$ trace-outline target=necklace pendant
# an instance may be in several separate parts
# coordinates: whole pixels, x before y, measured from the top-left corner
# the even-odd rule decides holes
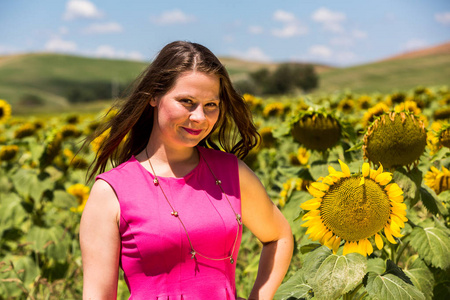
[[[178,212],[176,211],[172,211],[171,214],[172,215],[175,217],[178,217]]]
[[[239,225],[242,225],[242,222],[240,214],[236,214],[236,219]]]
[[[220,185],[221,184],[221,180],[217,179],[216,181],[216,185]]]
[[[153,182],[155,186],[159,184],[159,182],[157,178],[155,178],[154,177]]]
[[[234,259],[231,257],[230,259],[230,263],[233,264],[234,263]]]
[[[190,252],[191,256],[192,254],[191,259],[195,259],[196,252],[193,250]]]

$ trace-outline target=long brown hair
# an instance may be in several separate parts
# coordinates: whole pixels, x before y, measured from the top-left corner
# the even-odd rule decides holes
[[[130,159],[132,155],[137,155],[146,147],[152,130],[153,120],[153,108],[149,103],[151,98],[157,98],[164,95],[174,86],[175,82],[180,74],[187,71],[197,71],[217,75],[220,81],[220,113],[219,118],[211,132],[199,145],[209,148],[220,149],[233,154],[240,158],[244,158],[252,148],[258,144],[260,137],[252,121],[252,115],[242,96],[238,94],[233,87],[227,71],[215,55],[208,49],[200,44],[183,41],[176,41],[166,45],[152,62],[137,79],[135,86],[130,95],[120,107],[116,115],[97,130],[94,134],[87,138],[85,145],[109,130],[107,137],[101,143],[95,157],[88,171],[90,181],[99,172],[104,172],[109,160],[114,167]],[[219,145],[212,139],[212,134],[216,135],[215,139]]]

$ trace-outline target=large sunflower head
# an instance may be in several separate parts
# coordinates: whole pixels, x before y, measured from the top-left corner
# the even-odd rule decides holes
[[[390,183],[392,179],[392,174],[384,171],[382,165],[376,170],[371,170],[368,163],[362,164],[362,174],[351,175],[349,168],[346,164],[339,160],[342,172],[336,171],[333,167],[329,166],[329,175],[311,184],[308,191],[314,198],[301,204],[301,208],[308,211],[301,219],[306,222],[300,226],[308,228],[306,232],[313,241],[317,241],[331,249],[336,253],[341,243],[344,242],[343,254],[356,252],[365,256],[373,253],[373,247],[370,238],[374,237],[377,248],[381,250],[383,246],[382,232],[389,242],[396,244],[394,237],[402,237],[400,232],[406,221],[406,206],[403,202],[403,190],[395,183]]]
[[[432,166],[431,165],[430,171],[428,171],[424,177],[424,181],[427,186],[428,186],[436,192],[436,194],[439,194],[444,191],[449,190],[450,190],[450,173],[449,169],[448,169],[443,166],[442,167],[442,171],[439,171],[436,167]]]
[[[335,146],[340,141],[342,133],[342,127],[339,121],[333,115],[324,113],[319,111],[305,111],[307,112],[302,112],[297,121],[292,124],[291,132],[295,140],[300,143],[306,148],[311,150],[324,151]]]
[[[0,99],[0,123],[4,123],[11,115],[11,107],[7,101]]]
[[[388,114],[384,114],[373,122],[369,127],[363,139],[364,143],[363,147],[364,153],[364,157],[375,164],[381,164],[387,168],[399,166],[409,166],[417,162],[424,151],[426,144],[427,137],[425,127],[423,121],[408,111],[404,111],[399,113],[395,112],[391,112]]]

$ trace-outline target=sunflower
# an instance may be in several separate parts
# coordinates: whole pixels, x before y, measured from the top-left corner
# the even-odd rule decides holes
[[[0,123],[4,123],[11,115],[11,107],[7,101],[0,99]]]
[[[363,121],[362,122],[364,127],[368,126],[370,123],[374,121],[375,117],[379,116],[389,111],[389,109],[388,105],[382,102],[381,102],[379,103],[378,103],[373,107],[369,109],[368,110],[364,115],[363,117]]]
[[[259,130],[259,134],[261,135],[261,146],[264,148],[270,148],[275,146],[277,141],[277,140],[273,135],[273,128],[271,127],[265,127]]]
[[[75,197],[78,203],[78,207],[72,207],[70,210],[74,212],[79,212],[81,213],[83,211],[87,201],[89,194],[90,189],[89,187],[79,183],[77,183],[67,188],[67,192]]]
[[[309,193],[315,198],[307,201],[299,206],[303,209],[309,211],[301,219],[306,222],[300,226],[308,228],[306,232],[313,241],[317,241],[331,249],[336,254],[341,243],[344,242],[343,255],[354,252],[369,256],[373,251],[373,246],[369,238],[374,237],[376,246],[380,251],[383,247],[382,231],[390,243],[396,244],[394,237],[402,237],[400,232],[406,221],[406,206],[403,202],[403,190],[395,183],[390,183],[392,179],[392,173],[384,172],[381,164],[377,171],[370,169],[369,163],[362,163],[362,174],[351,175],[349,168],[346,164],[339,160],[342,172],[340,172],[329,166],[329,175],[314,182],[309,187]]]
[[[18,153],[19,151],[19,147],[16,145],[5,145],[0,148],[0,162],[3,161],[10,161],[14,159]]]
[[[297,158],[299,162],[301,165],[305,165],[307,164],[309,159],[311,155],[309,151],[305,148],[300,146],[297,152]]]
[[[33,134],[37,131],[36,130],[35,126],[31,123],[26,123],[22,125],[14,132],[14,138],[21,139],[30,136],[35,135]]]
[[[71,124],[66,124],[68,125],[64,125],[61,129],[61,133],[63,138],[75,137],[79,137],[81,134],[81,132],[75,125]]]
[[[273,102],[275,103],[270,103],[265,106],[263,112],[263,116],[266,117],[280,116],[283,114],[284,114],[286,108],[284,104],[280,102]]]
[[[368,109],[370,107],[371,103],[371,97],[367,95],[361,95],[357,100],[358,103],[358,107],[361,109]]]
[[[437,195],[444,191],[449,190],[450,190],[450,173],[449,169],[448,169],[443,166],[442,167],[442,171],[439,171],[436,167],[432,166],[431,165],[430,171],[428,171],[424,177],[425,184],[435,191]]]
[[[350,113],[354,110],[355,104],[354,105],[354,100],[347,98],[345,98],[340,101],[337,108],[345,113]]]
[[[445,147],[450,148],[450,123],[446,124],[444,124],[437,133],[436,137],[438,138],[439,142],[440,145]]]
[[[433,114],[433,118],[436,120],[441,120],[450,119],[450,107],[446,107],[439,109],[435,110]]]
[[[288,179],[282,186],[282,189],[279,194],[280,198],[278,204],[283,208],[294,190],[298,191],[305,190],[305,185],[310,182],[308,180],[304,180],[300,178],[290,178],[292,179]]]
[[[252,111],[261,108],[262,104],[262,99],[254,96],[250,94],[246,93],[242,96],[244,100]]]
[[[439,122],[433,122],[431,125],[431,130],[427,131],[427,146],[430,150],[430,154],[433,155],[437,153],[442,147],[442,145],[439,140],[439,133],[443,125]]]
[[[418,115],[421,113],[421,109],[418,107],[417,102],[408,100],[406,101],[401,103],[395,106],[394,111],[399,112],[405,111],[409,111],[417,115]]]
[[[369,160],[374,164],[381,164],[387,168],[402,166],[407,166],[408,168],[413,164],[417,164],[420,157],[423,153],[425,149],[427,137],[425,127],[423,121],[408,111],[398,113],[392,112],[383,115],[372,123],[364,136],[363,141],[364,158]]]
[[[301,144],[306,148],[311,150],[324,151],[333,147],[341,140],[342,134],[342,126],[338,120],[333,115],[317,111],[309,111],[303,112],[298,117],[298,121],[292,124],[291,133],[295,140]]]

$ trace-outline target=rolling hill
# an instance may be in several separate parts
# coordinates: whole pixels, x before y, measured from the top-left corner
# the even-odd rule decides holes
[[[35,53],[0,57],[0,99],[4,99],[11,103],[16,113],[26,113],[32,111],[47,111],[88,110],[102,102],[88,103],[80,102],[74,106],[72,100],[94,95],[88,93],[96,92],[96,99],[110,99],[119,95],[147,66],[149,62],[140,62],[92,58],[66,55],[43,53]],[[384,93],[396,90],[407,90],[420,85],[426,86],[445,85],[450,85],[450,43],[445,44],[395,56],[379,61],[347,68],[337,68],[321,65],[314,65],[320,79],[319,87],[314,93],[327,93],[349,89],[355,92],[364,93],[380,92]],[[248,73],[263,68],[276,69],[277,63],[262,63],[245,61],[224,56],[221,60],[227,68],[233,81],[248,77]]]

